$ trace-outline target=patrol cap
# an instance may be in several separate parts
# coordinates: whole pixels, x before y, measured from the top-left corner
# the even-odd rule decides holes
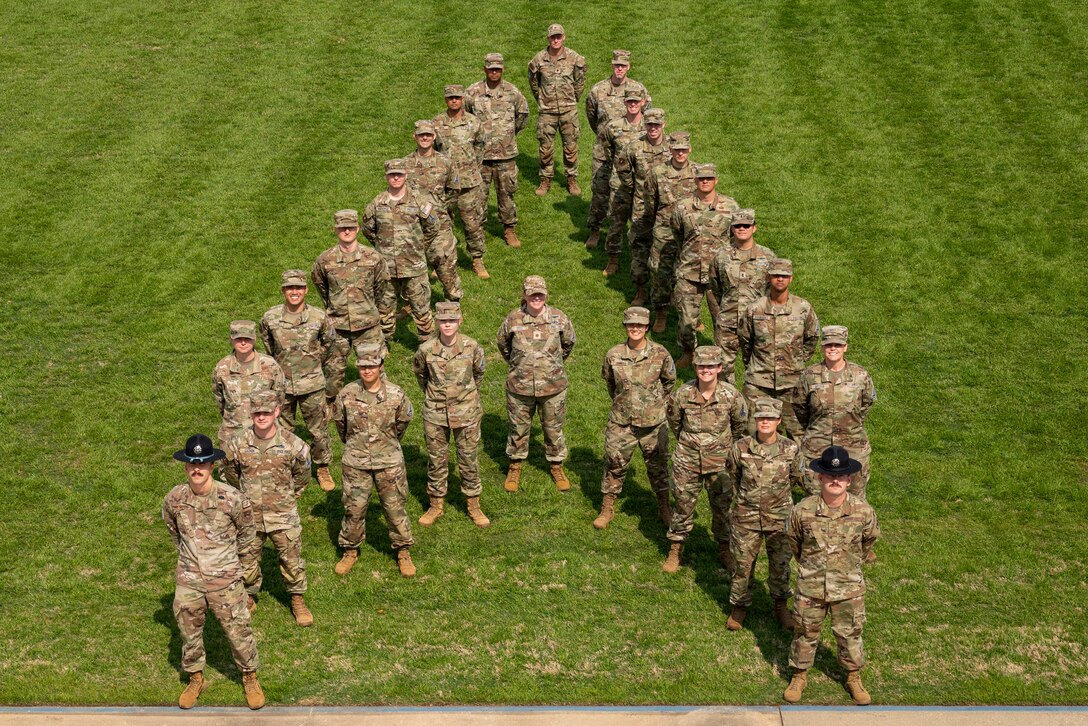
[[[697,366],[710,366],[722,364],[721,348],[715,345],[698,346],[694,351],[693,364]]]
[[[628,50],[617,50],[612,50],[612,65],[630,65],[631,52]]]
[[[557,23],[553,23],[548,27],[547,36],[549,38],[558,35],[565,35],[565,31],[562,25]]]
[[[838,446],[831,446],[824,450],[819,458],[810,461],[809,468],[820,474],[835,475],[856,473],[861,470],[862,466],[860,462],[850,458],[849,454],[845,448]]]
[[[754,401],[752,418],[765,418],[780,419],[782,416],[783,403],[777,399],[769,397],[761,397]]]
[[[755,224],[755,210],[750,208],[745,208],[734,211],[732,215],[732,225],[743,224]]]
[[[684,149],[691,150],[691,136],[689,132],[677,131],[668,135],[669,145],[670,149],[682,150]]]
[[[211,438],[198,432],[187,439],[184,449],[178,451],[173,454],[174,459],[188,463],[208,463],[225,458],[225,452],[213,447]]]
[[[717,172],[716,165],[711,163],[695,164],[694,175],[696,179],[703,178],[717,178]]]
[[[256,330],[257,326],[255,322],[248,320],[236,320],[231,322],[230,327],[230,339],[245,339],[256,340]]]
[[[307,286],[307,279],[304,271],[296,269],[289,269],[282,273],[281,280],[281,288],[290,287],[303,287]]]
[[[414,135],[428,134],[437,135],[433,121],[426,119],[421,120],[417,120],[414,125]]]
[[[526,294],[535,294],[539,293],[547,295],[547,290],[546,283],[543,277],[538,275],[530,275],[525,278],[523,284],[523,289]]]
[[[665,112],[662,108],[654,108],[650,109],[644,113],[644,122],[648,124],[656,124],[663,125],[665,122]]]
[[[767,274],[771,276],[793,276],[792,261],[786,258],[774,258],[770,264]]]
[[[835,344],[847,345],[848,341],[848,327],[839,325],[829,325],[822,328],[822,345]]]
[[[645,100],[645,92],[643,89],[636,87],[631,87],[626,90],[624,96],[624,101],[641,100]]]
[[[343,209],[334,213],[334,227],[339,228],[359,227],[358,213],[357,210],[351,209]]]
[[[623,321],[624,325],[636,324],[639,325],[649,325],[649,311],[647,308],[638,306],[630,306],[624,312],[624,316]]]
[[[496,68],[500,69],[504,69],[504,56],[500,53],[490,53],[485,55],[484,64],[485,69],[492,69]]]
[[[444,98],[457,97],[462,97],[465,95],[464,90],[464,86],[459,84],[451,84],[445,86],[444,93]]]
[[[400,158],[384,161],[384,173],[388,175],[396,173],[399,174],[407,174],[407,166],[405,160]]]
[[[435,306],[435,319],[440,321],[443,320],[459,320],[461,317],[461,308],[458,302],[448,301],[438,302]]]
[[[359,346],[356,350],[357,356],[357,366],[378,366],[382,364],[385,356],[385,348],[384,344],[374,343],[370,343]]]
[[[281,404],[280,397],[277,392],[269,390],[264,390],[251,394],[249,398],[251,413],[272,413]]]

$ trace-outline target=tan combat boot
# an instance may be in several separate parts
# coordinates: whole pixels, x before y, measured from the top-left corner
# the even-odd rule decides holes
[[[521,248],[521,243],[516,234],[515,227],[513,226],[504,226],[504,240],[506,245],[513,248]]]
[[[870,549],[866,555],[864,559],[864,564],[874,564],[877,560],[877,555],[875,550]]]
[[[563,468],[562,463],[552,463],[550,466],[550,475],[558,490],[564,492],[569,490],[571,486],[570,482]]]
[[[265,696],[257,678],[256,670],[242,673],[243,680],[243,684],[247,705],[250,709],[255,710],[262,708],[265,704]]]
[[[614,507],[617,497],[615,494],[604,494],[601,509],[599,515],[593,522],[593,526],[598,529],[605,529],[615,516]]]
[[[679,571],[680,565],[680,560],[683,544],[678,542],[670,542],[669,551],[666,559],[662,566],[664,572],[674,573]]]
[[[396,312],[396,321],[400,321],[408,318],[411,312],[411,306],[406,304]]]
[[[307,627],[312,626],[314,621],[312,613],[309,609],[304,600],[303,595],[299,594],[292,594],[290,600],[290,609],[297,625],[301,627]]]
[[[872,700],[870,695],[863,685],[860,676],[860,670],[856,670],[848,672],[846,683],[846,687],[850,694],[852,699],[856,705],[870,705]]]
[[[331,474],[328,466],[321,466],[317,468],[317,478],[319,486],[322,491],[329,492],[334,491],[336,484]]]
[[[669,497],[669,491],[657,492],[658,510],[658,515],[661,522],[666,526],[670,525],[672,516],[671,511]]]
[[[189,681],[186,687],[180,695],[178,702],[179,707],[183,709],[189,709],[193,708],[201,694],[206,690],[208,683],[204,677],[203,671],[191,672]]]
[[[647,291],[645,285],[638,285],[634,296],[631,302],[631,306],[642,306],[645,304],[647,297]]]
[[[490,279],[490,275],[483,263],[482,258],[478,257],[474,257],[472,260],[472,268],[477,277],[481,279]]]
[[[486,528],[490,526],[490,520],[482,511],[479,504],[479,496],[475,497],[466,497],[467,511],[470,518],[475,525],[480,528]]]
[[[344,550],[342,557],[335,566],[334,570],[336,574],[343,575],[349,573],[354,566],[358,558],[358,549],[352,548]]]
[[[579,185],[578,185],[576,177],[568,176],[567,181],[568,194],[575,196],[581,196],[582,191]]]
[[[692,351],[685,350],[680,358],[675,361],[675,365],[677,369],[688,368],[691,366],[692,360]]]
[[[247,594],[247,602],[246,607],[248,612],[252,615],[257,608],[257,601],[255,596]]]
[[[667,324],[667,308],[657,308],[655,311],[655,316],[652,329],[653,332],[659,334],[665,332]]]
[[[746,617],[747,609],[744,607],[738,606],[734,606],[727,620],[726,626],[729,631],[737,631],[741,630]]]
[[[550,188],[552,181],[551,177],[544,177],[540,179],[540,183],[534,193],[538,196],[545,196],[548,192]]]
[[[601,274],[607,277],[614,275],[618,271],[619,259],[618,255],[609,255],[607,264]]]
[[[783,695],[783,699],[789,703],[799,703],[807,683],[807,670],[798,670],[795,671],[789,684]]]
[[[429,497],[430,503],[428,510],[418,519],[419,524],[426,526],[430,526],[434,524],[437,519],[444,515],[444,497]]]
[[[774,599],[774,616],[785,630],[792,632],[795,630],[796,624],[793,616],[787,604],[787,599]]]
[[[508,472],[504,482],[504,490],[508,492],[514,492],[518,491],[523,461],[511,461],[509,465]]]
[[[593,229],[587,238],[585,245],[587,249],[593,249],[597,247],[599,243],[601,234],[599,229]]]
[[[402,576],[407,578],[414,577],[416,573],[416,568],[411,558],[408,547],[397,550],[397,560],[399,571]]]

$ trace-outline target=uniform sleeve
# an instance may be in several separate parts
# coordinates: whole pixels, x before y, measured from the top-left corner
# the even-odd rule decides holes
[[[669,396],[675,386],[677,376],[675,364],[671,356],[666,351],[663,355],[663,357],[660,375],[660,380],[665,396]]]
[[[864,381],[859,402],[859,416],[863,421],[867,416],[869,410],[876,399],[876,390],[871,375],[865,370],[864,377]]]
[[[303,442],[297,451],[291,467],[292,473],[292,479],[296,497],[300,497],[311,479],[311,468],[312,464],[309,446]]]
[[[517,94],[517,99],[515,107],[515,116],[514,131],[515,135],[521,132],[527,126],[530,114],[528,104],[526,98],[519,91]]]
[[[234,488],[240,488],[241,463],[236,444],[233,438],[224,447],[225,457],[220,465],[220,473],[224,480]]]
[[[258,328],[260,338],[265,349],[268,355],[275,357],[275,342],[269,322],[267,313],[261,319]]]
[[[867,556],[870,551],[880,537],[881,534],[875,512],[870,506],[869,511],[862,533],[862,550],[863,556]]]
[[[802,519],[798,508],[794,507],[786,523],[785,535],[794,559],[800,560],[803,540]]]
[[[738,446],[738,442],[734,441],[726,454],[725,469],[728,473],[733,484],[732,488],[734,493],[740,491],[741,480],[742,476],[741,465],[741,456]]]
[[[336,333],[329,316],[324,316],[319,332],[318,341],[322,351],[321,355],[322,363],[325,365],[333,354],[336,340]]]
[[[477,343],[474,347],[472,373],[475,384],[478,390],[481,387],[485,372],[485,357],[482,346]]]
[[[621,188],[629,190],[633,193],[635,190],[634,178],[635,165],[637,162],[634,143],[629,143],[622,148],[619,153],[624,159],[625,163],[617,164],[618,175]]]
[[[581,97],[585,87],[587,72],[587,65],[584,57],[579,56],[575,63],[573,71],[573,86],[576,99]]]
[[[323,304],[327,309],[329,305],[329,298],[328,283],[326,271],[319,256],[315,261],[310,273],[310,279],[319,296]]]
[[[805,321],[803,343],[804,362],[806,362],[810,360],[818,345],[821,331],[819,322],[814,310],[810,305]]]
[[[218,374],[218,366],[213,370],[212,377],[212,388],[213,394],[216,400],[217,407],[220,417],[223,416],[225,405],[225,394],[222,380]]]
[[[723,305],[724,301],[724,295],[723,291],[725,287],[721,270],[719,259],[722,253],[720,252],[712,258],[709,268],[709,282],[713,296],[719,302],[719,306]]]
[[[528,64],[528,79],[532,96],[539,105],[539,87],[538,64],[535,56]]]
[[[342,442],[346,442],[346,438],[348,433],[346,408],[345,406],[343,389],[333,401],[331,415],[339,436]]]
[[[414,415],[412,404],[408,396],[402,393],[398,406],[394,425],[395,427],[395,433],[398,440],[402,439]]]
[[[485,151],[488,139],[487,131],[484,127],[483,123],[478,121],[477,129],[474,137],[473,144],[475,152],[476,161],[478,165],[483,163]]]
[[[178,546],[180,539],[176,518],[172,509],[169,505],[169,498],[164,498],[161,509],[161,515],[175,549]]]
[[[373,243],[377,240],[378,234],[376,208],[372,201],[365,209],[361,223],[360,230],[366,239]]]
[[[683,243],[685,235],[683,210],[678,205],[674,208],[670,217],[670,225],[676,248],[678,251]]]
[[[614,136],[611,131],[611,122],[602,127],[598,137],[604,157],[604,161],[611,163],[615,154],[615,149],[613,148]]]
[[[754,320],[752,310],[752,306],[749,306],[738,326],[737,334],[738,336],[738,343],[746,369],[750,363],[752,352],[752,342],[754,338]]]
[[[416,352],[413,357],[412,365],[413,371],[420,389],[426,394],[429,373],[429,368],[427,364],[426,352],[422,346]]]
[[[668,424],[674,435],[678,437],[681,429],[683,409],[681,405],[680,398],[682,388],[678,389],[674,389],[667,401],[666,413]]]
[[[430,249],[434,247],[438,238],[439,228],[439,206],[440,202],[427,192],[420,207],[419,221],[423,234],[426,247]]]
[[[738,392],[731,409],[731,421],[732,435],[734,442],[739,441],[743,436],[747,435],[748,415],[747,405],[745,397]]]
[[[791,487],[804,488],[804,476],[805,460],[800,448],[799,445],[791,463],[789,478]]]
[[[379,314],[379,322],[386,344],[390,341],[395,333],[396,323],[395,317],[396,307],[396,299],[395,292],[385,260],[379,255],[374,274],[374,287],[373,291],[375,303]]]
[[[270,363],[272,375],[272,390],[280,394],[281,398],[286,395],[286,380],[284,372],[277,362],[272,359]]]
[[[808,377],[803,371],[797,384],[790,393],[790,398],[793,408],[795,416],[803,430],[807,429],[810,419],[811,410],[809,404],[809,396],[810,386]]]
[[[561,332],[561,337],[562,356],[565,361],[571,354],[575,345],[575,331],[572,322],[569,317],[564,314],[563,319],[563,326]]]
[[[246,495],[241,494],[232,514],[236,530],[238,558],[244,574],[244,579],[248,582],[255,581],[255,574],[259,570],[261,544],[256,535],[256,525],[254,517],[252,504]]]
[[[610,355],[606,353],[602,363],[601,374],[602,379],[605,381],[610,398],[615,400],[615,381],[613,368]]]
[[[508,315],[500,326],[496,338],[496,344],[499,352],[504,361],[509,363],[510,359],[510,315]]]
[[[592,92],[586,96],[585,103],[585,108],[587,120],[592,132],[596,135],[598,131],[599,116],[598,115],[598,101],[596,95]]]

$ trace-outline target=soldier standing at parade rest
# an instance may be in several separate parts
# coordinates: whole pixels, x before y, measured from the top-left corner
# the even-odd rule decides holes
[[[281,394],[285,393],[286,383],[282,369],[271,356],[257,352],[254,346],[257,336],[257,323],[247,320],[237,320],[230,323],[230,338],[233,352],[219,361],[213,370],[212,383],[213,392],[222,421],[218,433],[219,441],[224,444],[250,424],[249,402],[251,394],[264,390],[272,390]]]
[[[342,209],[334,214],[334,230],[338,243],[318,256],[311,270],[310,278],[336,331],[336,338],[325,368],[325,396],[330,405],[343,386],[350,352],[354,348],[357,357],[359,347],[368,343],[389,344],[395,331],[396,297],[385,258],[374,249],[358,243],[359,217],[355,209]]]
[[[605,529],[614,516],[615,502],[622,489],[632,455],[636,446],[642,450],[650,486],[657,499],[660,519],[666,526],[670,523],[668,463],[668,428],[666,424],[666,401],[676,381],[676,371],[671,357],[664,347],[645,338],[649,325],[649,310],[634,306],[626,309],[623,318],[628,340],[608,350],[603,363],[601,374],[607,385],[612,404],[608,423],[605,430],[605,470],[601,488],[603,497],[600,515],[593,521],[594,528]]]
[[[469,86],[465,93],[466,108],[483,123],[487,141],[481,169],[482,184],[480,220],[486,222],[490,185],[494,182],[499,219],[504,229],[504,242],[511,247],[520,247],[521,243],[516,234],[517,209],[514,197],[518,189],[518,168],[516,162],[518,151],[516,137],[527,125],[529,118],[529,107],[526,99],[517,87],[503,79],[504,59],[500,53],[488,53],[484,61],[485,79]]]
[[[421,525],[430,526],[443,514],[448,482],[449,446],[451,435],[456,446],[462,493],[465,497],[469,516],[477,527],[486,528],[491,523],[481,510],[479,500],[482,490],[478,459],[481,436],[480,429],[483,414],[479,390],[484,374],[485,362],[483,350],[477,341],[459,333],[462,317],[460,304],[452,302],[443,302],[436,305],[437,335],[420,345],[413,359],[413,370],[424,396],[423,418],[425,439],[429,458],[427,487],[430,507],[418,520]]]
[[[659,334],[665,332],[667,321],[667,310],[671,302],[674,288],[677,245],[671,226],[671,216],[676,203],[692,195],[696,187],[694,172],[695,166],[689,160],[691,146],[690,133],[679,131],[669,134],[668,143],[671,157],[669,161],[654,168],[648,177],[646,191],[647,212],[653,217],[652,243],[648,261],[648,266],[652,274],[652,287],[650,301],[654,308],[653,332]]]
[[[241,672],[247,704],[252,710],[264,706],[265,698],[257,677],[258,655],[243,583],[243,574],[259,567],[259,551],[251,503],[241,492],[212,478],[214,462],[224,457],[224,451],[213,448],[210,438],[195,433],[173,457],[185,463],[187,482],[173,488],[165,497],[162,506],[162,517],[178,554],[175,573],[176,585],[173,608],[182,643],[180,668],[189,675],[188,684],[179,697],[179,706],[184,709],[192,708],[209,683],[204,676],[205,656],[203,629],[208,609],[214,613],[230,646],[235,663]]]
[[[317,478],[322,491],[332,491],[336,486],[328,468],[332,459],[325,390],[327,383],[323,369],[335,351],[336,335],[331,321],[325,312],[306,303],[307,282],[304,270],[291,269],[284,272],[281,278],[281,288],[285,302],[268,310],[259,323],[259,333],[266,350],[274,357],[284,373],[286,390],[278,425],[286,432],[294,432],[296,407],[300,410],[313,440],[312,458],[317,468]]]
[[[617,164],[619,183],[614,202],[616,206],[611,212],[612,216],[623,217],[623,224],[629,218],[631,222],[629,238],[632,253],[631,272],[632,283],[637,287],[632,303],[635,307],[644,305],[648,298],[648,286],[650,278],[649,259],[652,243],[652,233],[655,215],[647,202],[647,187],[654,168],[668,161],[670,151],[664,135],[665,111],[659,107],[644,112],[644,134],[635,141],[626,145],[622,153],[622,163]]]
[[[629,173],[629,159],[623,154],[626,147],[637,140],[644,132],[643,114],[642,110],[645,103],[645,91],[638,89],[628,89],[624,101],[626,112],[624,116],[610,121],[602,128],[598,138],[604,149],[607,164],[612,168],[608,214],[610,224],[605,243],[605,250],[609,260],[601,274],[607,277],[615,274],[618,269],[618,260],[631,210],[631,197],[621,183],[621,174]]]
[[[692,530],[696,503],[701,489],[707,487],[712,515],[712,532],[719,546],[719,554],[727,571],[732,570],[729,554],[729,512],[733,491],[732,473],[728,470],[733,442],[744,435],[748,416],[746,400],[734,387],[718,378],[721,368],[721,353],[717,346],[699,346],[694,355],[696,379],[675,389],[668,400],[667,415],[669,425],[678,441],[672,457],[673,511],[668,533],[669,551],[662,569],[666,572],[678,572],[684,542]]]
[[[290,607],[297,625],[304,627],[313,625],[313,617],[304,600],[307,584],[304,560],[301,555],[302,527],[296,503],[310,479],[310,449],[304,442],[288,430],[277,426],[277,418],[280,414],[280,397],[273,391],[262,391],[252,396],[250,409],[253,426],[245,429],[227,444],[222,474],[228,483],[243,492],[252,504],[258,544],[262,548],[266,539],[271,539],[278,555],[280,571],[290,598]],[[261,589],[262,575],[259,566],[246,573],[245,582],[248,598],[247,606],[252,613],[257,608],[257,595]]]
[[[819,477],[821,488],[820,494],[807,497],[795,506],[787,522],[786,533],[793,555],[798,561],[797,586],[794,613],[797,626],[789,654],[789,664],[794,672],[783,699],[791,704],[799,702],[807,682],[807,672],[813,665],[824,621],[830,615],[832,631],[837,641],[839,662],[847,673],[846,687],[856,705],[871,704],[871,697],[861,682],[860,671],[865,663],[862,632],[866,618],[864,600],[865,586],[862,565],[881,533],[872,506],[847,492],[851,476],[862,468],[841,446],[830,446],[808,465]]]
[[[538,105],[537,137],[540,144],[540,184],[535,193],[540,197],[548,193],[554,174],[553,161],[556,130],[563,136],[563,159],[569,194],[577,196],[582,192],[577,183],[577,163],[579,130],[578,101],[585,89],[586,63],[584,57],[564,45],[566,36],[563,26],[557,23],[549,26],[547,33],[548,46],[533,57],[528,64],[528,76],[532,94]]]
[[[563,431],[566,414],[568,380],[563,363],[575,346],[575,333],[570,319],[560,310],[547,305],[547,287],[543,276],[532,275],[525,278],[523,285],[523,304],[506,316],[497,334],[497,348],[509,367],[506,383],[506,397],[510,431],[506,449],[509,466],[503,489],[514,493],[519,487],[522,466],[527,456],[532,417],[539,410],[544,439],[546,457],[550,464],[550,474],[558,490],[569,491],[570,483],[562,467],[568,453]]]

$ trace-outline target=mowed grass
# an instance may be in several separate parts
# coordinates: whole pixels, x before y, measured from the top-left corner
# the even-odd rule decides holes
[[[184,476],[170,455],[192,431],[216,431],[210,369],[228,350],[228,321],[259,316],[279,300],[279,272],[304,267],[333,242],[330,214],[341,207],[362,208],[382,186],[381,161],[410,151],[412,121],[440,112],[444,83],[477,81],[485,52],[504,51],[510,79],[527,93],[524,68],[552,21],[566,24],[569,44],[589,58],[591,83],[606,76],[612,47],[633,50],[632,76],[647,83],[671,130],[692,131],[695,160],[718,163],[722,190],[758,210],[761,242],[796,261],[795,291],[813,302],[822,321],[851,327],[850,358],[870,368],[880,393],[868,423],[874,450],[870,492],[885,534],[869,571],[866,683],[879,703],[1082,703],[1088,700],[1085,652],[1086,370],[1085,220],[1088,17],[1084,4],[1041,1],[647,3],[335,3],[173,3],[167,11],[141,3],[80,1],[12,6],[0,18],[0,220],[4,365],[0,372],[0,703],[166,704],[177,699],[180,644],[171,609],[175,555],[158,515],[162,496]],[[376,503],[360,563],[349,578],[334,576],[340,498],[311,486],[300,503],[316,627],[294,628],[271,551],[264,553],[267,591],[255,616],[264,688],[272,703],[776,703],[785,684],[788,638],[771,622],[769,597],[761,584],[744,632],[727,633],[728,595],[703,501],[681,574],[663,575],[664,535],[637,455],[613,526],[594,531],[608,398],[598,373],[603,353],[623,336],[619,315],[633,292],[628,275],[604,281],[602,252],[583,248],[591,141],[583,123],[580,200],[557,191],[538,199],[533,125],[521,135],[520,251],[504,248],[494,216],[488,227],[490,281],[476,280],[462,260],[467,332],[488,349],[482,467],[490,531],[472,527],[459,494],[435,528],[415,527],[417,579],[399,579]],[[559,495],[548,478],[537,429],[521,493],[504,495],[504,366],[492,339],[529,273],[542,273],[577,329],[567,434],[574,491]],[[217,625],[206,629],[212,686],[201,703],[239,703],[238,675]],[[844,703],[832,641],[827,633],[805,700]],[[426,454],[418,421],[405,437],[413,519],[425,506]],[[387,374],[421,402],[409,369],[414,335],[402,322]],[[659,340],[676,352],[674,322]]]

